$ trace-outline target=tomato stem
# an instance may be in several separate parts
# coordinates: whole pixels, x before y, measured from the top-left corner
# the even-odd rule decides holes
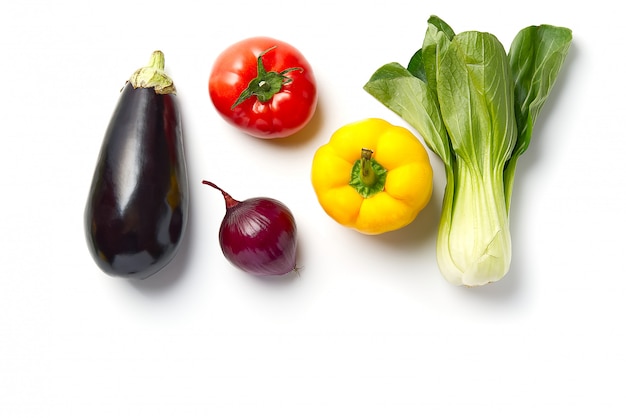
[[[267,72],[263,62],[263,56],[269,52],[276,48],[276,46],[272,46],[260,54],[257,58],[257,74],[255,78],[250,81],[246,89],[245,88],[230,109],[233,109],[245,101],[254,96],[262,103],[269,101],[276,94],[281,91],[283,86],[292,82],[292,78],[288,77],[287,74],[294,71],[298,71],[302,72],[304,68],[298,67],[291,67],[279,72],[273,71]]]

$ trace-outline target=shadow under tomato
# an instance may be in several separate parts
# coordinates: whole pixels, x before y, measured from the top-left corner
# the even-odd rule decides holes
[[[324,121],[324,113],[322,101],[318,101],[316,110],[310,121],[301,130],[290,136],[284,138],[268,139],[262,139],[270,145],[274,145],[282,147],[297,147],[302,146],[310,142],[321,131]]]

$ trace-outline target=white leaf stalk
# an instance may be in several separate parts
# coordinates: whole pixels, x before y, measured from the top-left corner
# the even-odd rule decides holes
[[[437,261],[442,275],[450,282],[456,285],[478,286],[497,281],[505,276],[509,271],[512,253],[508,214],[505,206],[502,172],[498,171],[483,173],[477,172],[461,160],[457,163],[456,182],[448,181],[445,194],[437,240]]]

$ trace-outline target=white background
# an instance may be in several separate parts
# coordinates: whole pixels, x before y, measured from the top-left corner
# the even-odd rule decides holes
[[[95,2],[26,0],[4,4],[0,16],[2,150],[0,168],[0,417],[417,417],[470,416],[493,417],[565,416],[623,417],[626,367],[624,245],[625,137],[623,18],[604,0],[578,7],[568,2],[528,1],[518,4],[499,1],[362,1],[272,2],[122,1]],[[309,184],[311,155],[340,125],[373,116],[406,125],[361,88],[376,68],[393,60],[405,63],[421,45],[429,15],[439,15],[457,31],[478,30],[495,33],[507,49],[518,30],[529,25],[548,23],[572,28],[575,40],[556,86],[541,115],[531,146],[518,165],[511,217],[513,260],[510,274],[499,282],[476,290],[452,286],[441,277],[435,261],[435,240],[444,183],[441,162],[431,153],[436,179],[432,202],[410,227],[373,238],[341,227],[323,213]],[[86,250],[83,228],[83,210],[101,140],[123,84],[156,48],[165,52],[166,69],[175,81],[183,113],[191,190],[190,227],[180,254],[162,273],[145,282],[133,283],[101,274]],[[242,135],[219,118],[208,98],[207,81],[213,60],[229,44],[252,35],[271,35],[293,44],[311,61],[319,84],[319,109],[310,126],[290,140],[267,142]],[[220,193],[200,184],[206,177],[241,199],[271,195],[290,206],[298,221],[301,276],[280,284],[269,284],[235,270],[222,256],[216,236],[225,208]]]

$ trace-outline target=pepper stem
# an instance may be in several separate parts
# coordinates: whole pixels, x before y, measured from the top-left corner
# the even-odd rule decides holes
[[[176,90],[172,79],[164,71],[165,64],[164,55],[161,51],[158,50],[153,52],[147,65],[139,69],[130,77],[129,81],[134,88],[153,88],[157,94],[176,94]]]
[[[362,148],[361,153],[361,158],[355,161],[352,170],[349,185],[353,187],[363,198],[368,198],[384,190],[386,180],[387,170],[372,158],[374,151],[366,148]]]
[[[363,148],[361,152],[361,170],[360,174],[363,184],[367,186],[371,186],[375,184],[377,176],[375,172],[372,167],[371,156],[372,158],[373,151],[369,149]]]

